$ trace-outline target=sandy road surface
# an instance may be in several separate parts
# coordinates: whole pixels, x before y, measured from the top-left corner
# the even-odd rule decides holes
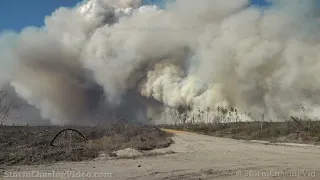
[[[269,179],[278,180],[311,179],[320,180],[320,148],[314,147],[293,147],[266,145],[251,143],[229,139],[219,138],[184,132],[174,131],[176,135],[174,138],[175,142],[171,147],[162,151],[172,150],[177,153],[164,155],[153,157],[145,157],[134,159],[123,159],[113,160],[101,159],[87,162],[73,163],[60,163],[51,165],[16,167],[15,169],[7,170],[7,173],[11,171],[29,172],[34,171],[34,175],[38,173],[51,172],[54,170],[57,177],[62,172],[68,173],[73,172],[89,173],[88,176],[95,176],[94,172],[98,172],[112,173],[112,177],[105,177],[110,175],[102,175],[106,178],[89,178],[84,175],[68,174],[74,177],[66,177],[66,179],[105,179],[128,180],[156,180],[160,179],[171,180],[197,179],[232,180],[247,179],[260,180]],[[39,174],[37,178],[31,179],[63,179],[61,178],[40,178]],[[3,178],[6,179],[14,179],[12,178]],[[271,177],[276,175],[279,177]]]

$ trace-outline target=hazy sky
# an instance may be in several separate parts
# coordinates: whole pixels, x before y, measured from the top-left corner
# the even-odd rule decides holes
[[[54,10],[61,6],[70,7],[74,6],[83,0],[0,0],[0,32],[4,30],[10,30],[19,31],[27,26],[42,26],[44,22],[44,17],[51,14]],[[145,2],[149,3],[161,4],[167,0],[145,0]],[[252,4],[258,4],[260,5],[265,4],[264,0],[252,0]]]

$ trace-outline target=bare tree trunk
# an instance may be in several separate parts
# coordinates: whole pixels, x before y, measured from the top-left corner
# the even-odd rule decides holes
[[[261,124],[260,129],[261,132],[263,129],[264,118],[264,114],[262,114]]]
[[[0,126],[4,125],[5,121],[11,118],[11,113],[13,109],[18,108],[18,106],[13,102],[9,100],[8,101],[7,95],[5,91],[0,90]]]

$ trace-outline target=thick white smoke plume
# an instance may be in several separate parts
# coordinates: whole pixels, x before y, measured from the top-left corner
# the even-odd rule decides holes
[[[177,0],[169,5],[163,10],[155,6],[142,6],[143,2],[139,0],[89,0],[73,8],[60,8],[45,19],[45,26],[41,28],[26,28],[19,34],[5,33],[0,36],[0,85],[10,83],[15,89],[18,95],[40,110],[43,117],[51,120],[52,124],[79,123],[96,123],[96,118],[102,121],[108,121],[114,113],[130,120],[144,121],[152,117],[157,122],[168,117],[163,115],[173,110],[188,121],[203,110],[211,117],[219,114],[218,108],[235,108],[240,112],[252,112],[252,118],[259,117],[263,114],[270,118],[294,115],[302,113],[301,107],[305,108],[304,114],[313,118],[320,116],[320,77],[318,73],[320,69],[320,25],[315,0],[273,0],[273,6],[267,9],[249,6],[248,0]],[[252,120],[243,115],[240,120]]]

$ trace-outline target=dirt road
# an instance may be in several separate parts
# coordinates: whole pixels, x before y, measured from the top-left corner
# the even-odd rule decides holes
[[[19,167],[6,172],[19,171],[30,172],[34,171],[34,175],[38,175],[38,177],[32,179],[45,179],[45,172],[52,172],[53,170],[56,175],[63,172],[69,173],[73,171],[72,177],[64,177],[67,179],[105,179],[128,180],[156,180],[160,179],[173,180],[188,180],[192,179],[203,180],[209,179],[220,180],[237,180],[241,179],[258,180],[272,179],[275,180],[312,179],[320,179],[320,148],[314,147],[296,147],[265,145],[229,139],[219,138],[178,131],[173,131],[176,135],[174,138],[175,143],[169,148],[161,151],[168,151],[172,150],[177,153],[151,157],[143,157],[135,159],[127,159],[109,160],[102,158],[93,161],[77,163],[61,163],[43,166],[33,166]],[[89,176],[104,176],[104,178],[89,178]],[[112,174],[102,175],[103,172]],[[47,178],[50,179],[64,179],[62,178]],[[79,175],[79,172],[88,174]],[[8,180],[14,178],[4,178]],[[40,171],[43,178],[38,178],[41,176]]]

